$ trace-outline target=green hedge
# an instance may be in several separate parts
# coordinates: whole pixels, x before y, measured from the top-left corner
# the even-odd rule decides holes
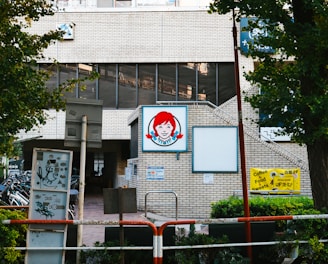
[[[295,211],[301,209],[307,210],[309,209],[313,209],[313,201],[311,198],[302,196],[292,196],[288,197],[270,196],[266,197],[262,196],[253,196],[249,198],[250,216],[263,216],[270,215],[268,216],[283,215],[291,215]],[[235,196],[232,196],[227,199],[212,203],[211,208],[211,218],[224,218],[239,217],[244,216],[243,203],[243,199]]]
[[[328,264],[328,244],[320,242],[319,239],[328,239],[328,224],[327,219],[317,218],[319,219],[310,219],[287,221],[276,221],[276,231],[282,231],[275,239],[279,241],[295,241],[306,240],[310,243],[296,245],[283,243],[265,248],[260,256],[256,256],[260,261],[254,263],[281,264],[283,259],[289,256],[293,248],[297,245],[298,253],[297,263],[303,263]],[[276,196],[253,196],[249,197],[250,215],[255,216],[297,215],[307,215],[324,214],[328,212],[319,210],[314,209],[313,201],[310,197],[296,196]],[[211,214],[211,218],[227,218],[244,216],[243,205],[243,199],[236,197],[230,197],[226,199],[211,204],[212,209]]]

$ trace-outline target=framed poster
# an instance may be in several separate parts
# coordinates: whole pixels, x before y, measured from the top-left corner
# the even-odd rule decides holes
[[[146,152],[147,151],[170,152],[182,152],[187,151],[187,106],[142,106],[142,150]]]
[[[238,140],[237,127],[193,127],[192,130],[193,132],[192,169],[193,172],[238,172]]]

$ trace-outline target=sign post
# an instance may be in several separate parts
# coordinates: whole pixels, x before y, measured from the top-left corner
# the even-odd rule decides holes
[[[99,100],[68,98],[66,104],[66,115],[65,138],[64,145],[72,147],[80,147],[80,169],[79,188],[78,211],[78,216],[79,220],[83,220],[84,208],[85,178],[86,156],[87,147],[97,148],[101,148],[102,144],[102,109],[103,101]],[[81,247],[83,243],[83,226],[79,224],[77,231],[77,246]],[[80,264],[80,250],[77,251],[76,263]]]
[[[78,216],[79,220],[83,220],[84,214],[84,203],[85,181],[85,174],[86,154],[86,150],[87,128],[87,116],[83,114],[82,119],[82,125],[81,140],[80,161],[80,174],[79,185],[78,212]],[[78,225],[77,234],[77,245],[78,247],[82,246],[83,242],[83,225]],[[76,263],[80,263],[80,250],[78,250],[77,253]]]

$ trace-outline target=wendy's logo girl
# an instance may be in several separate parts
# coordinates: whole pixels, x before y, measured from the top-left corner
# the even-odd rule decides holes
[[[173,144],[178,140],[184,136],[180,133],[181,129],[179,121],[169,112],[163,111],[158,113],[155,117],[153,117],[148,126],[148,134],[145,134],[147,138],[152,140],[155,144],[162,146],[168,146]]]

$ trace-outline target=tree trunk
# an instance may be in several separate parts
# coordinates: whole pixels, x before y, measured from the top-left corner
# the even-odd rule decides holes
[[[310,174],[312,188],[312,192],[314,203],[316,209],[328,208],[328,140],[323,138],[319,138],[312,143],[307,145]]]

